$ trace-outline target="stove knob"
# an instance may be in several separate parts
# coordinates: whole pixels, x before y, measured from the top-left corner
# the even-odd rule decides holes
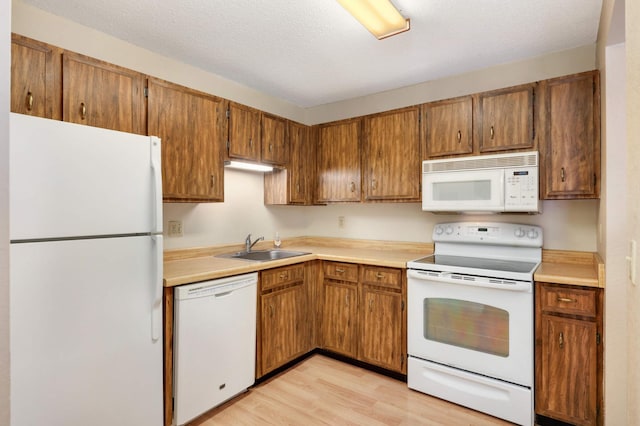
[[[454,230],[452,226],[447,226],[445,231],[447,235],[449,235],[453,234]]]
[[[514,234],[517,238],[521,238],[525,236],[526,234],[525,230],[521,228],[517,228],[514,232]]]
[[[528,238],[532,239],[536,239],[538,237],[538,233],[537,230],[533,229],[530,229],[527,234]]]
[[[436,226],[435,229],[435,234],[438,235],[442,235],[444,231],[442,227],[438,226]]]

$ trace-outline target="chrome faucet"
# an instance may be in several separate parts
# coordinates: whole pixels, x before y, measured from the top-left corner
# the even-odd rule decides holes
[[[247,252],[251,252],[252,247],[258,242],[262,240],[264,240],[264,236],[258,237],[255,241],[251,242],[251,234],[248,234],[245,240],[245,251]]]

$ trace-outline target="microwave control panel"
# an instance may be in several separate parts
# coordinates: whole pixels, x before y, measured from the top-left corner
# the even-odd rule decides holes
[[[505,210],[510,211],[531,211],[538,210],[539,201],[538,180],[538,169],[535,167],[522,167],[518,168],[507,168],[504,170],[505,188]]]

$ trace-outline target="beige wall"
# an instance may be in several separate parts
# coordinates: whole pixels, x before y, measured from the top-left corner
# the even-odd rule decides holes
[[[640,2],[636,0],[627,0],[625,17],[626,21],[626,31],[627,109],[627,164],[629,172],[627,177],[628,185],[627,194],[629,231],[627,236],[640,244],[640,166],[640,104]],[[640,424],[640,289],[640,278],[638,284],[629,286],[628,303],[629,323],[628,336],[628,351],[629,355],[628,364],[629,378],[628,401],[629,413],[628,424],[636,425]],[[640,268],[640,251],[633,260]]]
[[[9,367],[10,358],[9,343],[9,203],[8,187],[9,183],[9,128],[10,46],[10,28],[11,4],[9,0],[0,0],[0,51],[0,63],[2,67],[0,71],[0,425],[9,425],[9,386],[10,382]]]

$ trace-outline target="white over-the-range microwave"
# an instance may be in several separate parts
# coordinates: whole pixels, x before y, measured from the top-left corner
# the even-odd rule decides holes
[[[422,210],[433,212],[459,212],[480,213],[484,212],[503,213],[540,213],[539,190],[539,155],[537,151],[524,152],[422,161]]]

